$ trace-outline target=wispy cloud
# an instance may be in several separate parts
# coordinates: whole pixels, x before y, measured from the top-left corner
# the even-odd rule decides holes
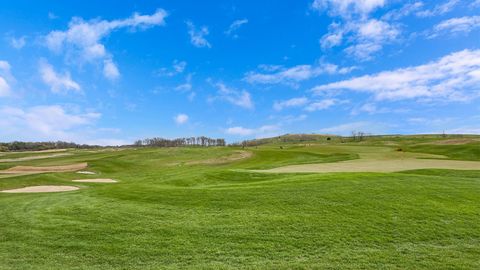
[[[10,64],[6,61],[0,60],[0,97],[10,96],[12,94],[11,91],[11,87],[9,81],[13,81],[14,79],[12,75],[10,70],[11,68]]]
[[[164,76],[171,77],[175,76],[184,72],[187,66],[187,62],[185,61],[180,61],[175,59],[173,62],[171,67],[167,68],[165,67],[155,71],[155,74],[159,76]]]
[[[120,77],[120,73],[117,67],[113,61],[111,60],[113,59],[106,59],[105,61],[104,59],[104,64],[103,73],[105,77],[106,78],[110,80],[115,80]]]
[[[9,38],[9,42],[11,46],[12,47],[16,49],[22,49],[26,44],[26,37],[24,36],[18,38],[12,37]]]
[[[295,107],[299,107],[305,105],[309,100],[305,97],[300,97],[298,98],[294,98],[282,101],[275,101],[273,107],[275,110],[280,111],[286,108]]]
[[[367,75],[346,80],[318,86],[312,89],[317,94],[325,91],[334,90],[348,90],[369,93],[373,95],[377,100],[396,100],[421,98],[429,100],[456,101],[466,101],[471,100],[479,96],[480,70],[480,50],[464,50],[447,55],[438,60],[422,65],[389,71],[385,71],[371,75]]]
[[[94,121],[100,118],[101,114],[93,112],[76,114],[68,112],[62,107],[57,105],[49,106],[37,106],[28,108],[8,107],[4,107],[0,108],[0,113],[2,117],[0,120],[0,136],[10,137],[14,134],[16,139],[36,140],[71,140],[75,138],[75,129],[93,124]]]
[[[55,71],[52,65],[48,63],[45,59],[42,59],[39,64],[39,69],[41,77],[44,83],[48,85],[53,93],[59,93],[65,91],[69,91],[80,92],[81,88],[79,84],[73,80],[72,80],[69,72],[65,72],[64,74],[60,74]]]
[[[480,16],[467,16],[463,17],[453,18],[445,20],[434,26],[432,33],[429,36],[429,38],[434,38],[440,35],[445,34],[450,34],[454,35],[459,34],[467,34],[477,29],[480,29]]]
[[[461,1],[459,0],[448,0],[446,1],[437,5],[431,9],[423,10],[416,13],[417,16],[422,17],[431,17],[435,16],[442,15],[449,12],[454,9],[454,7]]]
[[[388,12],[384,15],[382,17],[383,20],[398,20],[404,17],[414,14],[414,13],[419,11],[424,5],[425,4],[421,1],[417,1],[415,2],[411,2],[404,4],[401,8],[392,10]]]
[[[346,74],[352,71],[356,67],[340,67],[336,65],[327,63],[322,63],[318,65],[299,65],[288,68],[286,68],[279,66],[274,66],[276,69],[269,69],[273,72],[257,71],[252,71],[245,73],[244,80],[253,84],[285,84],[293,86],[302,81],[308,80],[324,74]]]
[[[248,19],[241,19],[239,20],[235,20],[229,27],[225,32],[226,35],[231,37],[234,38],[238,38],[238,36],[236,33],[237,30],[243,25],[248,23]]]
[[[238,90],[227,86],[223,83],[216,83],[215,86],[217,89],[217,94],[215,97],[208,99],[211,101],[218,99],[226,101],[234,105],[247,109],[254,109],[254,104],[252,100],[251,96],[249,92],[245,90]]]
[[[324,99],[322,100],[310,103],[305,109],[307,111],[312,112],[316,111],[329,109],[330,107],[341,104],[347,103],[348,101],[341,100],[335,99]]]
[[[191,43],[196,47],[202,48],[203,47],[211,48],[211,45],[205,37],[209,34],[209,32],[208,27],[204,26],[203,26],[199,29],[197,29],[195,25],[190,21],[187,21],[186,24],[188,28],[188,35],[189,33]]]

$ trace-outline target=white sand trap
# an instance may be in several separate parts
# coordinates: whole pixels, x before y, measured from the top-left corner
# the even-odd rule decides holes
[[[4,170],[0,170],[0,174],[35,174],[39,173],[58,172],[70,172],[77,171],[83,169],[85,169],[88,165],[86,162],[84,163],[80,163],[67,165],[51,166],[38,167],[32,166],[17,166]]]
[[[80,174],[91,175],[95,175],[96,173],[95,172],[87,171],[77,171],[76,173]]]
[[[35,156],[31,156],[16,158],[0,159],[0,162],[16,162],[33,160],[51,158],[64,156],[73,155],[70,153],[57,153],[59,154],[43,155]]]
[[[425,159],[410,159],[375,160],[361,159],[329,163],[309,164],[285,166],[266,170],[253,170],[256,172],[283,173],[322,173],[345,172],[396,172],[409,170],[426,169],[441,169],[464,170],[480,170],[480,162],[474,161],[445,160]]]
[[[78,179],[76,180],[72,180],[73,182],[90,183],[115,183],[118,181],[111,179]]]
[[[36,193],[57,192],[61,192],[78,190],[80,188],[73,186],[29,186],[31,187],[17,188],[19,189],[4,190],[0,192],[7,193]]]

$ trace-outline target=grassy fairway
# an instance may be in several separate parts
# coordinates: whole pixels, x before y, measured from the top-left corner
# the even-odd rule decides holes
[[[194,164],[188,162],[218,159],[240,149],[226,148],[208,148],[129,149],[121,151],[68,151],[74,155],[0,164],[0,169],[18,165],[44,166],[88,162],[90,170],[100,173],[94,176],[71,173],[50,173],[0,178],[0,190],[36,185],[77,185],[81,190],[62,193],[17,194],[0,193],[0,269],[226,269],[234,268],[265,269],[308,269],[315,268],[348,269],[480,269],[480,170],[462,171],[433,169],[388,173],[276,174],[253,173],[248,170],[267,169],[288,165],[333,162],[358,159],[365,155],[383,155],[387,158],[393,158],[390,150],[400,148],[413,152],[443,155],[450,159],[480,161],[480,142],[459,145],[429,144],[430,138],[374,138],[365,143],[345,143],[333,142],[328,145],[282,144],[283,150],[275,143],[246,150],[254,152],[252,157],[227,163]],[[115,184],[71,183],[72,179],[100,177],[119,180]],[[24,155],[6,154],[1,158],[12,158]],[[385,146],[385,140],[395,146]]]

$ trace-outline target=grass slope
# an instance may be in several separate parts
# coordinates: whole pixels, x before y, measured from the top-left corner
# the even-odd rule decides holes
[[[83,188],[74,192],[43,194],[0,194],[0,269],[234,269],[238,268],[259,269],[378,269],[480,269],[480,171],[421,170],[398,173],[278,174],[262,174],[248,172],[242,169],[270,168],[287,165],[357,159],[365,147],[378,154],[380,142],[378,138],[369,142],[309,146],[293,144],[284,145],[272,144],[246,149],[255,153],[251,158],[227,164],[187,165],[190,161],[212,159],[231,154],[236,148],[208,148],[135,149],[96,152],[68,150],[75,155],[66,157],[2,164],[3,168],[18,165],[51,165],[88,162],[91,170],[100,174],[92,176],[69,173],[54,173],[22,176],[0,179],[0,190],[33,185],[75,185]],[[384,138],[412,151],[446,155],[455,159],[480,160],[475,144],[456,145],[463,150],[453,153],[447,150],[451,145],[414,146],[425,140]],[[71,179],[102,177],[121,180],[116,184],[72,183]]]

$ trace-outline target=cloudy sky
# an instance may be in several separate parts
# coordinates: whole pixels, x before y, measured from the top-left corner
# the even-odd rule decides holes
[[[480,0],[403,1],[399,0],[349,0],[219,1],[67,1],[35,1],[18,0],[1,2],[0,8],[0,141],[25,140],[66,140],[80,143],[113,144],[128,143],[140,138],[159,136],[168,138],[198,135],[226,138],[230,142],[244,139],[290,133],[314,133],[346,134],[357,131],[379,134],[404,134],[442,132],[455,133],[480,133]]]

